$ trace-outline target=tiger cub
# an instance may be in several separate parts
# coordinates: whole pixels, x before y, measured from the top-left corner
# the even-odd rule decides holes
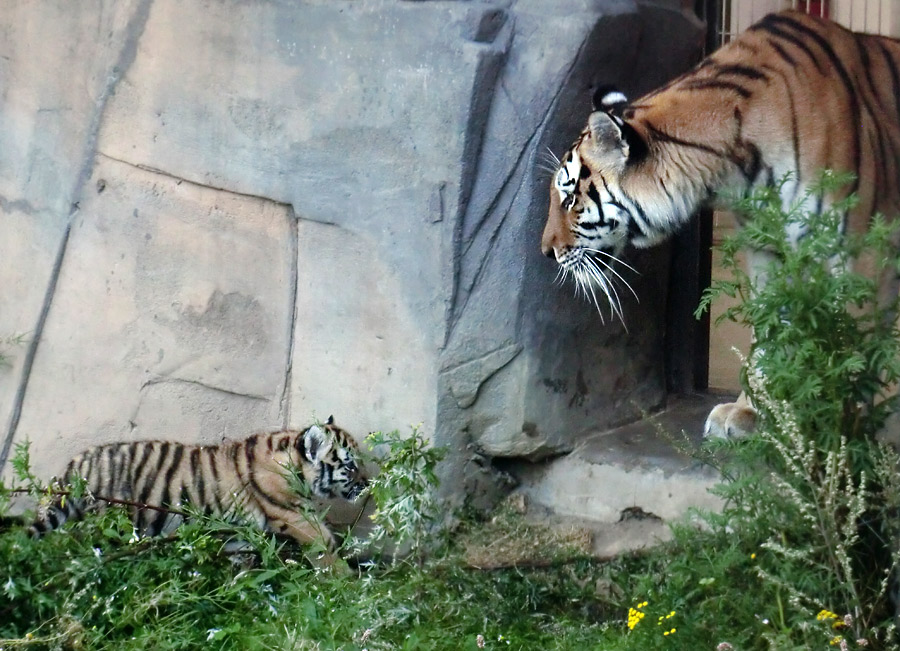
[[[84,478],[87,496],[79,499],[58,495],[41,508],[29,531],[35,538],[61,526],[67,519],[80,518],[86,510],[105,507],[109,503],[123,502],[129,505],[138,536],[168,535],[184,521],[183,507],[189,506],[208,515],[239,519],[267,531],[288,536],[300,543],[323,542],[330,551],[334,548],[334,536],[322,520],[310,517],[309,496],[324,498],[339,497],[353,502],[366,489],[368,481],[355,460],[357,449],[353,439],[330,418],[324,425],[313,425],[301,430],[286,430],[255,434],[244,440],[214,445],[188,445],[170,441],[144,441],[112,443],[93,447],[69,461],[61,483],[69,484],[77,477]],[[308,496],[299,495],[296,489],[298,480],[308,487]]]

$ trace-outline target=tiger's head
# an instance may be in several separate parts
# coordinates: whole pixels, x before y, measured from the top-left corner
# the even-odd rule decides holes
[[[632,175],[648,156],[646,140],[621,115],[628,102],[622,93],[612,90],[600,90],[599,108],[590,115],[587,126],[573,145],[560,160],[551,180],[549,213],[543,233],[541,246],[543,254],[556,260],[564,277],[573,276],[579,288],[597,303],[595,290],[599,289],[607,298],[613,311],[621,318],[621,303],[615,285],[620,282],[633,292],[620,271],[621,267],[631,268],[619,259],[628,245],[644,248],[660,242],[669,234],[652,227],[644,205],[622,187],[626,175]]]
[[[304,430],[296,437],[295,446],[303,461],[311,465],[310,472],[304,472],[313,494],[323,498],[340,497],[354,502],[368,486],[368,480],[357,461],[358,451],[357,445],[347,432],[334,424],[334,417],[330,417],[323,425],[312,425]]]

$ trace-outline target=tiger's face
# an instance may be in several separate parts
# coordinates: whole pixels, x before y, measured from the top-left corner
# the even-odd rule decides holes
[[[630,269],[620,258],[626,246],[641,234],[632,215],[634,207],[617,188],[629,154],[627,144],[619,131],[617,138],[594,128],[599,124],[593,114],[589,126],[563,158],[551,180],[549,213],[542,238],[542,253],[557,260],[562,278],[572,276],[578,288],[599,308],[598,292],[608,299],[611,316],[617,315],[623,321],[621,303],[617,287],[620,283],[633,292],[619,270],[623,267]],[[601,119],[615,126],[610,116],[600,112]]]
[[[609,183],[601,172],[592,169],[579,150],[583,140],[590,137],[589,132],[567,153],[552,179],[550,191],[550,208],[542,240],[542,250],[544,254],[555,259],[564,270],[576,271],[583,263],[584,256],[616,258],[624,251],[629,239],[629,215],[622,205],[617,202],[610,191]]]
[[[356,500],[368,486],[368,480],[357,462],[358,450],[356,444],[346,431],[334,425],[333,418],[329,418],[325,424],[310,426],[297,438],[296,445],[298,451],[305,461],[313,465],[310,476],[310,486],[314,495],[324,498],[340,497],[350,501]]]

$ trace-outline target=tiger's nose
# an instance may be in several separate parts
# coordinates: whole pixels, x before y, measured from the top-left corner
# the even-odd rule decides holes
[[[564,245],[564,244],[556,234],[548,229],[544,234],[541,241],[541,251],[546,257],[559,259],[559,256],[563,255],[569,247]]]
[[[548,238],[547,240],[542,242],[541,249],[542,253],[547,257],[551,259],[555,259],[558,263],[572,248],[572,246],[562,243],[556,238]]]

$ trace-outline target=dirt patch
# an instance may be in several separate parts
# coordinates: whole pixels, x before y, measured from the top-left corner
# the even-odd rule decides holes
[[[526,509],[524,495],[512,496],[499,506],[492,518],[479,527],[470,529],[461,535],[465,563],[474,568],[487,570],[517,567],[544,567],[556,565],[592,556],[592,534],[589,530],[572,525],[539,524],[527,521],[525,517]]]

